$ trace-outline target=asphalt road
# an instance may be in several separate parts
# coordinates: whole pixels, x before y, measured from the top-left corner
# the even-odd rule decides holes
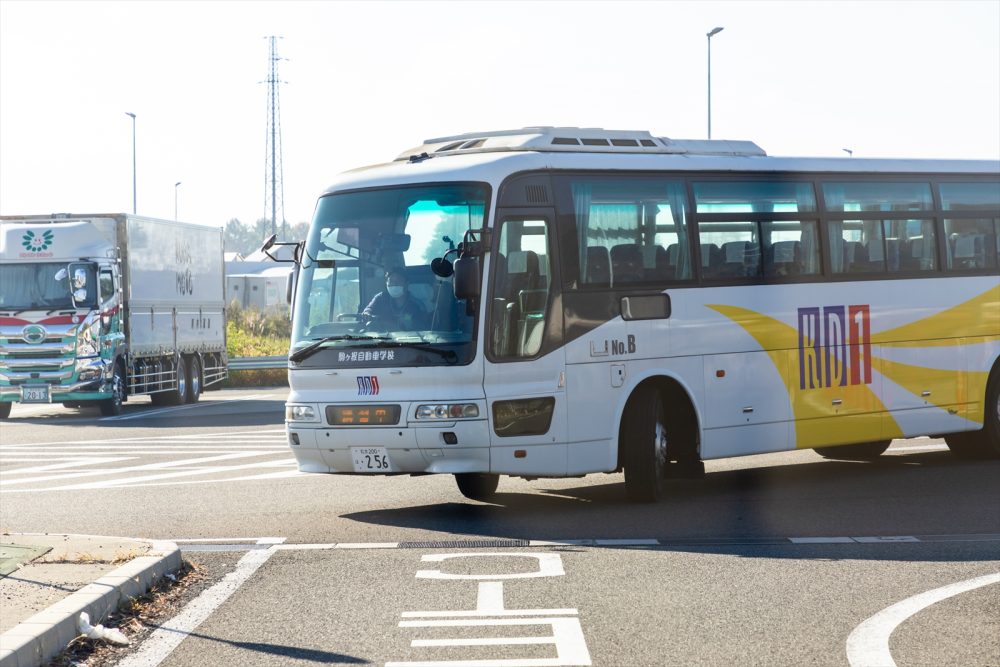
[[[503,479],[496,502],[484,504],[462,498],[450,477],[337,477],[298,474],[282,434],[283,392],[275,389],[210,392],[198,405],[156,410],[138,400],[119,418],[103,419],[95,412],[20,406],[0,428],[0,527],[5,530],[102,534],[179,540],[190,558],[211,563],[219,585],[203,619],[161,656],[164,665],[259,664],[539,665],[875,665],[887,658],[899,665],[1000,665],[1000,584],[979,578],[1000,572],[1000,462],[958,462],[936,439],[899,440],[877,463],[832,463],[808,451],[708,462],[705,480],[676,482],[659,506],[626,503],[621,474],[529,482]],[[955,585],[975,580],[981,585],[963,590]]]

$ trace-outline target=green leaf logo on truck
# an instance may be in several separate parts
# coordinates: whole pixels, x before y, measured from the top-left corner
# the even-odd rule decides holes
[[[53,241],[53,232],[49,230],[44,231],[41,235],[37,235],[32,231],[28,230],[22,238],[22,244],[29,252],[39,253],[48,249]]]

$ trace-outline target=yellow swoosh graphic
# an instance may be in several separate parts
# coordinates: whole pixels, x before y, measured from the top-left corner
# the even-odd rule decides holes
[[[871,343],[899,347],[913,347],[950,346],[965,345],[963,338],[974,337],[982,337],[995,340],[1000,338],[1000,282],[998,285],[971,299],[958,305],[931,316],[896,328],[873,334]],[[961,326],[961,334],[956,330]]]
[[[797,448],[809,448],[836,443],[862,442],[902,437],[902,431],[871,387],[864,384],[801,390],[798,372],[798,330],[771,317],[744,308],[719,304],[705,304],[711,308],[738,324],[753,337],[770,358],[785,385],[795,418],[795,443]],[[873,359],[873,370],[881,372],[881,360]],[[789,363],[782,363],[783,357]]]

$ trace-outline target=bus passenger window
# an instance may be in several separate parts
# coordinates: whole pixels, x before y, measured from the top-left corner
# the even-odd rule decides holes
[[[572,194],[576,237],[576,247],[569,245],[565,251],[578,256],[579,276],[567,276],[567,282],[571,284],[576,280],[579,287],[618,288],[690,279],[693,274],[689,258],[689,236],[686,220],[686,196],[683,182],[653,177],[574,176],[569,183]]]

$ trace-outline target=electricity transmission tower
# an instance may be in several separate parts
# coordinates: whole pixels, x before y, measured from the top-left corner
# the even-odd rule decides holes
[[[270,40],[267,108],[267,128],[265,148],[265,178],[264,217],[271,221],[271,233],[276,235],[278,215],[282,219],[281,232],[282,239],[287,234],[283,208],[283,173],[280,116],[279,84],[285,83],[278,78],[278,63],[281,59],[277,54],[276,41],[280,37],[271,36],[264,38]]]

